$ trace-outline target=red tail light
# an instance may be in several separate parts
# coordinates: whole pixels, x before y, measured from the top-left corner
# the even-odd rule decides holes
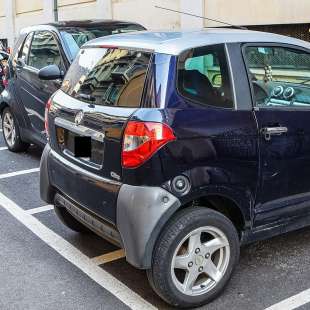
[[[8,80],[4,77],[3,76],[2,82],[4,87],[6,88],[8,85]]]
[[[48,131],[48,115],[50,108],[52,104],[52,102],[51,97],[47,102],[45,108],[45,130],[48,137],[49,132]]]
[[[6,88],[8,85],[8,66],[4,66],[3,70],[3,74],[2,81],[4,87]]]
[[[160,123],[152,122],[144,122],[130,121],[127,125],[125,130],[124,137],[122,153],[122,166],[125,168],[134,168],[139,166],[149,159],[156,151],[164,145],[171,141],[174,141],[176,138],[172,130],[168,125]]]

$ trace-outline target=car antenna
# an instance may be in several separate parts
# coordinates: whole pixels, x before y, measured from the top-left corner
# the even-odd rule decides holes
[[[199,18],[215,22],[220,23],[227,26],[233,27],[238,29],[247,30],[247,28],[242,26],[239,26],[235,25],[225,22],[219,20],[206,17],[205,17],[198,15],[186,12],[176,10],[159,6],[155,5],[155,9],[156,8],[164,10],[173,12],[182,14]]]

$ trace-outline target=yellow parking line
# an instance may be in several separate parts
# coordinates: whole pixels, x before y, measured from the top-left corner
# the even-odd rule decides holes
[[[125,253],[123,249],[120,249],[115,251],[93,258],[92,259],[92,260],[95,264],[100,265],[108,263],[125,257]]]

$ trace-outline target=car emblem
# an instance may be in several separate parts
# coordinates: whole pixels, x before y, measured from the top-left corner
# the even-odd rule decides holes
[[[76,114],[75,119],[75,125],[79,126],[78,125],[82,122],[84,115],[83,111],[80,111]]]

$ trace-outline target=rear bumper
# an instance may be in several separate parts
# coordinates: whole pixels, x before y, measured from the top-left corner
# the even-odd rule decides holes
[[[176,197],[160,187],[151,187],[133,186],[117,182],[96,176],[96,175],[84,170],[59,156],[52,151],[49,145],[47,145],[42,155],[40,169],[40,188],[41,198],[48,203],[54,203],[55,195],[59,193],[69,198],[74,205],[71,207],[80,209],[88,214],[89,221],[83,223],[88,226],[96,225],[97,227],[92,227],[95,232],[104,237],[104,233],[99,233],[98,229],[98,220],[103,223],[107,221],[112,223],[111,219],[114,218],[113,225],[121,238],[121,242],[126,254],[126,258],[129,263],[140,269],[147,269],[151,267],[152,254],[156,241],[165,224],[176,210],[180,207],[181,203]],[[80,199],[71,196],[78,190]],[[91,198],[96,198],[97,204],[92,204]],[[112,209],[115,215],[111,215]],[[63,206],[67,208],[68,204]]]
[[[147,269],[151,267],[153,249],[157,239],[165,224],[181,205],[180,201],[174,196],[165,190],[159,187],[142,187],[132,186],[124,184],[121,188],[118,196],[117,205],[117,226],[122,238],[125,250],[127,261],[138,268]]]

